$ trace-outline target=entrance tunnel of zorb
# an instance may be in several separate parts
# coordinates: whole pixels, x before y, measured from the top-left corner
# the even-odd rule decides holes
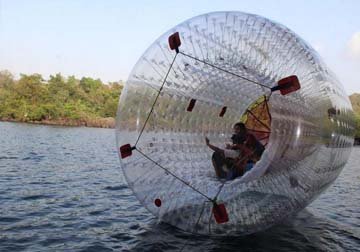
[[[117,119],[116,133],[121,165],[128,184],[142,205],[161,220],[188,232],[214,235],[245,234],[262,230],[272,225],[304,208],[331,184],[339,174],[347,161],[353,142],[354,125],[351,104],[340,83],[311,47],[295,34],[284,26],[259,16],[240,12],[216,12],[195,17],[184,22],[165,33],[150,46],[134,67],[120,97]],[[205,137],[209,138],[211,143],[220,147],[230,140],[233,125],[241,120],[267,121],[266,133],[257,136],[266,146],[264,153],[251,169],[242,176],[231,180],[221,180],[216,177],[211,158],[213,152],[205,144]],[[265,105],[267,109],[260,109],[255,119],[250,119],[255,104]]]

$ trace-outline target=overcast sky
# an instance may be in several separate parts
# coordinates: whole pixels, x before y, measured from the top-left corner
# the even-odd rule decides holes
[[[88,76],[108,81],[126,80],[132,68],[138,59],[152,42],[169,29],[191,17],[213,11],[241,11],[257,14],[283,24],[299,35],[316,49],[343,84],[348,94],[360,91],[360,1],[355,0],[309,1],[274,0],[270,1],[243,0],[197,1],[193,0],[171,1],[138,1],[134,0],[116,1],[35,0],[0,0],[0,70],[7,69],[17,77],[20,73],[41,73],[46,79],[51,74],[61,72],[64,76],[73,75],[77,77]]]

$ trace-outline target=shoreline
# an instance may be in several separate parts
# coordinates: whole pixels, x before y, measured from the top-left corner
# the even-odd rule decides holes
[[[115,127],[115,118],[111,117],[107,117],[109,118],[101,118],[82,120],[63,119],[55,120],[50,120],[32,121],[20,120],[5,118],[0,118],[0,122],[7,122],[24,123],[42,125],[64,126],[73,127],[88,127],[101,128],[105,128],[114,129]]]
[[[115,118],[111,117],[107,117],[109,118],[102,118],[83,120],[73,120],[69,119],[53,120],[32,121],[28,121],[12,119],[8,119],[0,118],[0,122],[7,122],[24,123],[42,125],[62,126],[71,127],[86,127],[103,128],[114,129],[115,127]],[[360,137],[355,137],[353,146],[360,146]]]

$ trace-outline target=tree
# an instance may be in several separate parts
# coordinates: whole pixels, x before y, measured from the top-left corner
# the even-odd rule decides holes
[[[83,77],[80,81],[80,87],[87,93],[91,92],[96,90],[103,85],[103,84],[100,79],[97,79],[95,80],[89,77]]]
[[[43,84],[43,79],[41,75],[39,74],[35,74],[29,75],[21,74],[20,80],[13,85],[13,90],[17,96],[21,99],[23,99],[29,103],[34,104],[38,102],[39,102],[40,98],[41,97],[46,93],[46,89]]]
[[[0,119],[4,120],[13,119],[19,121],[63,120],[64,121],[73,120],[81,122],[106,117],[115,117],[116,113],[119,96],[122,89],[122,82],[112,82],[107,85],[102,83],[100,79],[95,79],[88,77],[84,77],[79,80],[72,76],[66,78],[59,73],[50,76],[46,82],[40,74],[30,74],[32,75],[21,74],[20,79],[16,81],[9,71],[0,71]]]
[[[6,70],[2,70],[4,71],[0,71],[0,88],[7,88],[14,84],[14,78],[12,74],[8,71]]]
[[[358,114],[356,114],[355,117],[355,137],[359,138],[360,136],[360,115]]]

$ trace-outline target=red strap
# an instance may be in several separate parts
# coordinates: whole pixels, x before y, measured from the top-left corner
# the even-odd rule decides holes
[[[168,40],[170,49],[172,50],[176,50],[177,54],[179,51],[178,47],[179,48],[181,44],[181,42],[180,37],[178,32],[175,32],[175,33],[170,36],[169,36]]]
[[[187,108],[187,111],[190,112],[192,111],[195,105],[196,101],[196,99],[191,99],[191,100]]]
[[[219,115],[221,117],[223,117],[226,112],[227,108],[228,107],[224,106],[221,111]]]
[[[229,221],[229,217],[228,216],[227,211],[224,204],[218,204],[214,203],[212,211],[214,215],[215,221],[219,224],[225,223]]]
[[[132,150],[136,149],[134,148],[136,147],[131,147],[131,145],[130,144],[126,144],[122,146],[121,145],[120,150],[121,158],[123,159],[132,155]]]
[[[299,89],[300,89],[300,84],[298,79],[296,75],[293,75],[282,79],[278,81],[278,85],[280,90],[281,95],[285,95],[289,93],[293,92]]]

